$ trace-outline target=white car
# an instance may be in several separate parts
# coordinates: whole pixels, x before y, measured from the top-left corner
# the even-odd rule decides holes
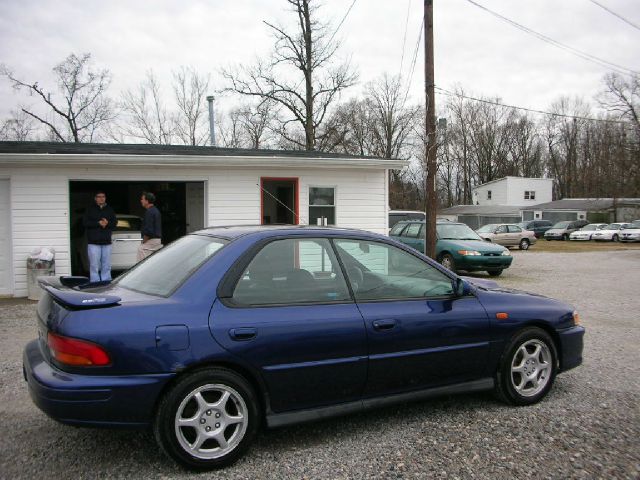
[[[626,227],[624,229],[620,230],[619,239],[622,242],[640,242],[640,220],[635,220],[630,224]]]
[[[588,241],[592,239],[592,235],[603,227],[607,225],[603,223],[592,223],[594,224],[589,224],[581,228],[580,230],[572,232],[569,237],[570,240],[577,241]]]
[[[619,241],[620,235],[620,231],[624,228],[630,224],[627,223],[611,223],[594,232],[592,236],[592,240],[601,241]]]

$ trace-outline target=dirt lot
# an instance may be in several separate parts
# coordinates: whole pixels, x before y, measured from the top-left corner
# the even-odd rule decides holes
[[[576,306],[587,329],[584,365],[559,377],[553,390],[544,402],[528,408],[508,408],[487,394],[458,396],[387,408],[353,416],[264,432],[246,458],[233,467],[214,474],[194,475],[181,470],[161,455],[149,433],[84,429],[62,426],[44,416],[30,401],[21,373],[21,351],[25,343],[35,336],[34,304],[24,301],[0,301],[0,423],[4,429],[0,442],[0,477],[32,479],[46,475],[53,478],[230,478],[236,479],[471,478],[640,478],[640,322],[638,292],[640,284],[640,248],[616,249],[605,248],[570,254],[562,250],[567,242],[543,242],[527,252],[513,251],[514,265],[498,279],[501,284],[560,298]]]

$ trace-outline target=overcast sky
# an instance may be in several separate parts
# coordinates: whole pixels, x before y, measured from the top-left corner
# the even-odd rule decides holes
[[[223,87],[217,69],[236,63],[250,63],[257,56],[267,56],[272,44],[268,29],[261,21],[284,22],[290,17],[285,0],[0,0],[0,62],[10,67],[18,77],[55,90],[50,69],[70,53],[91,52],[97,65],[109,68],[113,75],[110,94],[116,98],[122,90],[136,86],[150,68],[162,79],[168,79],[172,69],[182,65],[192,66],[202,73],[211,73],[214,88]],[[506,103],[539,109],[547,109],[561,95],[580,95],[591,101],[600,88],[606,69],[539,40],[494,17],[465,0],[434,0],[436,85],[450,89],[457,85],[476,95],[498,96]],[[588,0],[475,0],[481,4],[521,24],[576,49],[634,70],[640,70],[640,31]],[[385,73],[396,74],[401,71],[408,77],[422,19],[423,2],[419,0],[357,0],[337,35],[341,42],[341,54],[349,57],[359,72],[361,85]],[[20,104],[34,104],[36,99],[17,96],[5,79],[0,79],[0,120]],[[597,0],[601,4],[640,26],[640,0]],[[321,16],[337,25],[354,0],[322,0]],[[412,79],[410,94],[416,101],[422,100],[424,80],[422,41]],[[342,96],[346,98],[358,94],[356,87]]]

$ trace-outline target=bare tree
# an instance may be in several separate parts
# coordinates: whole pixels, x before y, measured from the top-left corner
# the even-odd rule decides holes
[[[284,110],[279,131],[285,140],[307,150],[315,150],[323,135],[331,135],[331,130],[322,134],[321,127],[341,91],[355,83],[356,75],[352,70],[348,61],[339,64],[335,62],[338,45],[335,41],[328,25],[321,23],[317,18],[316,0],[286,0],[296,19],[296,30],[289,31],[284,27],[265,22],[275,37],[275,47],[270,61],[257,60],[255,65],[231,70],[223,70],[222,75],[229,83],[227,90],[243,95],[256,97],[273,101]],[[298,89],[303,84],[303,90]]]
[[[201,145],[206,144],[209,137],[207,118],[208,114],[206,97],[209,93],[210,76],[200,74],[191,67],[183,67],[173,72],[173,88],[178,109],[176,117],[176,134],[185,145]]]
[[[124,135],[138,139],[150,144],[172,144],[176,127],[172,116],[167,110],[163,102],[160,87],[152,70],[147,72],[145,80],[140,84],[136,90],[127,90],[122,95],[120,107],[124,115],[124,123],[118,128]]]
[[[0,140],[15,141],[24,141],[33,140],[33,135],[36,130],[33,118],[22,111],[11,111],[11,117],[0,123]]]
[[[610,112],[631,123],[640,142],[640,75],[635,75],[627,79],[615,73],[612,73],[605,76],[605,90],[600,94],[598,98],[600,105]]]
[[[51,119],[28,108],[22,107],[21,110],[46,126],[55,139],[64,142],[70,141],[74,142],[91,141],[99,128],[113,119],[113,111],[111,102],[106,93],[111,81],[111,75],[108,70],[94,70],[91,66],[91,56],[88,52],[79,56],[71,54],[63,61],[54,67],[53,71],[58,83],[58,90],[62,96],[62,100],[57,101],[54,94],[40,86],[37,82],[29,83],[16,77],[8,67],[4,66],[0,69],[0,74],[6,76],[12,83],[15,90],[25,90],[39,98],[48,107]]]

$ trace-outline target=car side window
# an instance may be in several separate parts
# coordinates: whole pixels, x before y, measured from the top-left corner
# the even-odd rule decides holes
[[[334,241],[341,260],[346,269],[347,276],[357,301],[413,299],[418,298],[448,296],[453,294],[452,280],[446,275],[426,262],[411,254],[397,247],[372,241],[339,239]]]
[[[500,225],[496,230],[496,232],[494,233],[500,234],[507,233],[507,227],[504,225]]]
[[[389,235],[400,236],[402,231],[405,229],[406,225],[407,224],[396,224],[390,231]]]
[[[522,232],[522,229],[518,226],[513,225],[509,225],[508,227],[508,231],[511,233],[518,233]]]
[[[404,232],[403,235],[404,236],[411,238],[417,238],[421,227],[421,223],[411,223]]]
[[[330,243],[327,239],[285,239],[271,242],[264,246],[251,261],[235,287],[232,297],[233,303],[243,306],[256,306],[310,303],[326,303],[351,300],[347,285]]]

